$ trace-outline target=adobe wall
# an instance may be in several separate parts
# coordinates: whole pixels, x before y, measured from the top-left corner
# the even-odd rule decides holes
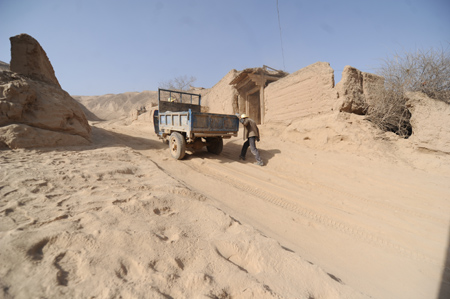
[[[341,111],[350,113],[363,114],[366,106],[376,99],[376,95],[384,85],[384,78],[373,74],[362,72],[350,66],[344,68],[341,81],[335,86],[334,79],[334,71],[328,62],[318,62],[299,70],[275,82],[269,84],[264,90],[264,100],[265,108],[264,123],[276,123],[288,125],[298,120],[322,114]],[[216,84],[212,88],[198,92],[202,95],[202,104],[205,112],[232,114],[239,112],[237,107],[238,93],[234,86],[228,84],[240,73],[233,69]]]
[[[434,151],[439,151],[450,154],[450,127],[445,124],[450,123],[450,105],[444,102],[430,98],[424,94],[419,92],[408,92],[406,95],[408,100],[407,103],[407,107],[411,114],[410,122],[412,127],[412,134],[409,141],[418,148],[422,148]]]
[[[296,120],[319,114],[332,112],[337,98],[334,86],[334,72],[329,63],[323,62],[317,62],[285,77],[267,86],[264,91],[265,105],[265,123],[276,123],[289,124]]]
[[[342,73],[342,79],[336,86],[337,95],[339,99],[338,106],[340,107],[340,111],[362,115],[366,114],[367,106],[374,102],[381,93],[384,88],[384,78],[374,74],[362,72],[355,68],[350,66],[345,66],[345,67]]]
[[[237,76],[238,72],[234,68],[226,75],[216,84],[205,92],[201,92],[202,98],[202,106],[208,108],[208,112],[212,113],[229,114],[233,114],[237,113],[237,92],[233,85],[228,84]]]

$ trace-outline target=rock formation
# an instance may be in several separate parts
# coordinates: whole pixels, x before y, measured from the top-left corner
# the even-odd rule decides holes
[[[11,38],[12,48],[11,71],[0,71],[0,147],[19,148],[46,147],[85,144],[89,144],[91,129],[80,106],[68,93],[61,89],[55,76],[49,60],[39,44],[32,37],[23,34]]]
[[[32,37],[26,34],[21,34],[10,38],[11,44],[11,56],[10,71],[21,74],[32,79],[54,84],[61,88],[61,87],[56,77],[52,66],[45,52],[38,42]]]

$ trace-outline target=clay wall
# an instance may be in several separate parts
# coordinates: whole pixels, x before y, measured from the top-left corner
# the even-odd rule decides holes
[[[295,120],[318,114],[331,112],[336,101],[336,92],[334,89],[334,72],[329,63],[323,62],[317,62],[285,77],[267,86],[264,91],[265,105],[265,123],[282,123],[289,124]]]
[[[340,111],[363,115],[365,114],[368,106],[375,101],[384,88],[384,78],[370,73],[362,72],[357,69],[346,65],[342,73],[342,79],[336,86],[337,95],[339,99],[339,103]]]
[[[450,123],[450,105],[442,101],[432,99],[422,93],[418,92],[414,93],[410,92],[406,94],[408,99],[407,104],[408,109],[412,115],[410,121],[412,128],[412,135],[408,140],[418,148],[427,149],[433,151],[450,154],[450,127],[444,124]]]
[[[297,120],[321,114],[336,112],[340,111],[359,114],[364,114],[366,106],[376,100],[376,96],[384,86],[384,78],[373,74],[362,72],[350,66],[344,68],[341,81],[335,86],[334,77],[334,71],[328,62],[317,62],[287,76],[269,84],[264,90],[264,104],[265,108],[264,123],[274,123],[289,124]],[[202,96],[202,103],[205,112],[232,114],[239,113],[238,102],[240,98],[235,87],[229,84],[240,72],[233,69],[212,88],[200,92]],[[243,102],[239,106],[245,106]]]
[[[201,92],[202,96],[202,106],[207,108],[207,112],[214,113],[234,114],[238,112],[237,109],[237,99],[238,97],[236,89],[231,85],[229,83],[237,76],[238,72],[234,69],[233,69],[224,77],[216,84],[211,88],[207,90]]]

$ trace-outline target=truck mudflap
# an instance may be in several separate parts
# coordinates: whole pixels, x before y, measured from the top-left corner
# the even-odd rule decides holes
[[[153,116],[154,130],[157,135],[159,135],[160,132],[159,127],[159,112],[158,110],[154,110],[153,112]]]

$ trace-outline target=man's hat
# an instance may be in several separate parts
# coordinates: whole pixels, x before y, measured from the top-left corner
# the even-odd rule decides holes
[[[243,119],[248,118],[248,117],[245,113],[241,115],[242,120]]]

